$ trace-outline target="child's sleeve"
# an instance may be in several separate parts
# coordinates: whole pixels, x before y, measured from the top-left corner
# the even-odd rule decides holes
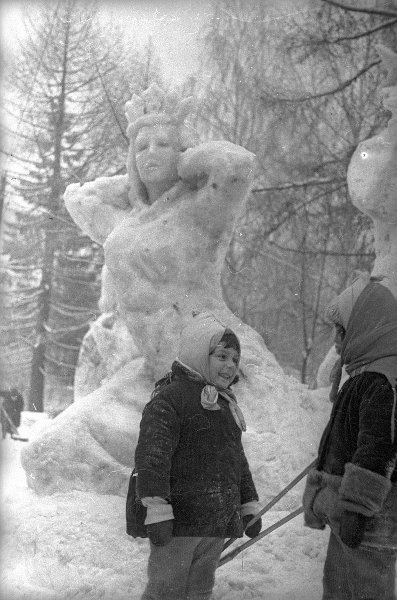
[[[241,505],[243,505],[253,501],[258,501],[258,496],[249,466],[249,465],[243,448],[241,444],[241,475],[240,497]]]
[[[180,418],[173,402],[162,394],[158,394],[144,409],[140,426],[140,432],[135,454],[135,468],[138,474],[137,485],[137,493],[140,498],[153,497],[167,498],[170,494],[170,476],[172,457],[179,440],[180,426]]]

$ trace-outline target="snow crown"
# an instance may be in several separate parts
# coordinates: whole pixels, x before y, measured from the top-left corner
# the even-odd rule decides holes
[[[138,132],[142,127],[160,124],[166,124],[173,125],[181,130],[182,138],[193,138],[184,140],[183,146],[188,147],[195,145],[197,142],[197,134],[193,128],[185,125],[184,121],[192,109],[194,101],[192,96],[179,99],[174,95],[165,93],[156,83],[152,83],[141,95],[133,94],[132,99],[125,104],[125,113],[128,121],[127,134],[130,140],[134,140]]]

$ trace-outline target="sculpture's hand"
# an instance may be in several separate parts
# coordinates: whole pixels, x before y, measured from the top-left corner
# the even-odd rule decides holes
[[[226,141],[214,141],[201,144],[195,147],[190,148],[183,153],[179,162],[178,172],[181,179],[191,184],[195,184],[201,180],[211,183],[215,180],[220,180],[219,183],[231,177],[237,180],[250,180],[254,170],[255,155],[244,148]]]

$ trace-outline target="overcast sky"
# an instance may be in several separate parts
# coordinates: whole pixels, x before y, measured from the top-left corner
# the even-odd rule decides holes
[[[105,11],[123,22],[127,31],[136,38],[138,43],[145,44],[150,36],[151,36],[163,64],[165,75],[179,81],[198,67],[198,55],[200,48],[198,38],[199,33],[205,21],[211,13],[209,0],[131,0],[115,2],[104,0]]]
[[[212,0],[97,0],[105,17],[110,17],[121,23],[127,35],[136,41],[138,46],[144,46],[151,37],[162,63],[165,76],[177,83],[181,82],[198,67],[202,27],[212,12]],[[4,58],[11,47],[16,34],[21,31],[21,6],[24,0],[0,0],[0,27]],[[307,0],[267,0],[270,20],[282,18],[282,10],[299,14],[307,4]],[[259,2],[263,0],[247,0],[247,4]],[[25,0],[26,4],[33,4],[34,0]],[[56,0],[47,0],[52,3]]]
[[[147,42],[150,35],[162,61],[165,76],[173,79],[177,84],[197,68],[200,45],[197,38],[201,28],[210,12],[210,0],[102,0],[103,12],[123,24],[127,33],[136,40],[137,45],[142,46]],[[1,0],[0,5],[1,27],[1,39],[5,58],[7,53],[12,47],[15,34],[21,31],[21,14],[20,9],[22,2],[18,0]]]

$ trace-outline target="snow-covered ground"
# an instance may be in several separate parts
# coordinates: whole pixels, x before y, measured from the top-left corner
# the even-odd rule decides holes
[[[24,472],[19,461],[20,450],[25,442],[12,440],[8,437],[1,442],[2,462],[2,540],[1,549],[2,571],[1,596],[5,600],[58,600],[81,599],[138,600],[144,587],[148,544],[146,540],[134,540],[125,534],[125,499],[119,496],[73,491],[40,497],[27,487]],[[328,533],[305,529],[301,514],[240,554],[230,562],[219,568],[213,596],[215,600],[318,600],[321,596],[321,578]],[[33,424],[32,413],[24,413],[20,432],[29,437],[38,426]],[[272,510],[263,518],[265,527],[287,515],[287,511]],[[231,548],[243,542],[239,539]]]

